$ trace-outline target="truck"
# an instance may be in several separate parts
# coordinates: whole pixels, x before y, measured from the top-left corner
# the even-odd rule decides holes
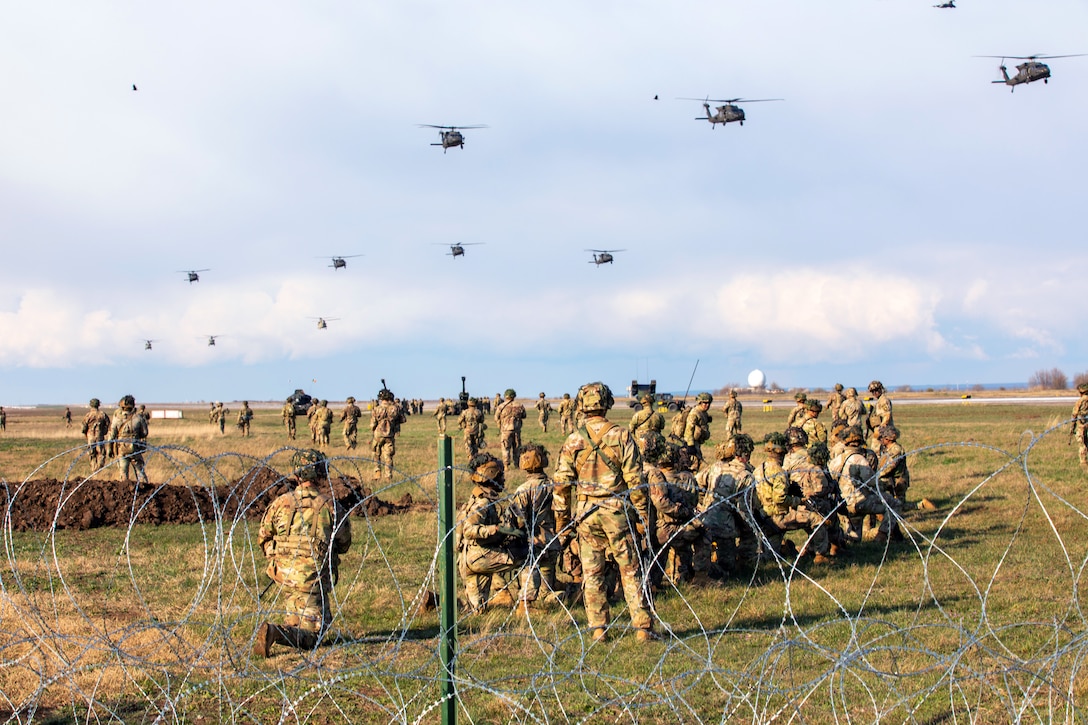
[[[313,401],[312,397],[304,392],[302,389],[296,389],[292,395],[288,397],[288,401],[291,402],[294,407],[296,415],[305,416],[307,413]]]
[[[645,393],[653,396],[655,409],[659,412],[675,412],[683,409],[686,405],[685,400],[677,400],[672,393],[656,393],[656,380],[652,380],[648,383],[639,383],[633,379],[628,389],[629,397],[628,406],[637,412],[643,409],[640,399]]]

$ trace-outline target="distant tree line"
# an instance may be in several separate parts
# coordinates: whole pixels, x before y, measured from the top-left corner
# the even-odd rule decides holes
[[[1068,376],[1058,368],[1054,368],[1047,370],[1038,370],[1029,378],[1028,383],[1029,388],[1038,389],[1065,390],[1071,388]],[[1075,375],[1071,383],[1074,388],[1088,381],[1088,370]]]

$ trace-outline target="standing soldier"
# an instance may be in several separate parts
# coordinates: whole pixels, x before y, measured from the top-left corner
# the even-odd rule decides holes
[[[109,438],[114,456],[119,459],[119,464],[122,474],[122,481],[129,481],[130,466],[135,468],[135,478],[137,483],[148,483],[143,453],[146,449],[147,427],[143,417],[137,414],[134,397],[126,394],[118,403],[119,408],[111,424]]]
[[[585,416],[585,425],[568,436],[560,452],[555,475],[556,487],[554,497],[557,530],[562,531],[573,521],[576,526],[583,575],[584,601],[588,622],[594,641],[607,641],[610,612],[605,586],[605,571],[610,558],[617,565],[632,623],[641,642],[655,639],[648,590],[644,587],[639,550],[634,534],[648,523],[648,498],[641,484],[641,464],[639,452],[631,433],[604,418],[614,402],[610,389],[604,383],[594,382],[580,387],[576,400],[577,410]]]
[[[317,438],[317,443],[321,446],[325,447],[329,445],[330,441],[331,429],[334,415],[328,407],[328,401],[323,399],[319,403],[313,417],[314,424],[314,428]]]
[[[342,432],[347,450],[355,450],[357,445],[357,423],[362,414],[361,410],[356,404],[356,399],[352,396],[347,396],[346,403],[339,420],[344,423]]]
[[[829,410],[830,419],[834,420],[840,417],[839,412],[840,407],[845,399],[843,393],[844,389],[842,383],[836,383],[832,393],[830,394],[825,407]]]
[[[82,421],[81,432],[85,437],[90,450],[90,462],[93,470],[108,463],[103,443],[110,429],[110,420],[108,415],[100,409],[100,402],[98,398],[92,398],[89,402],[90,409]]]
[[[3,406],[0,406],[0,431],[6,431],[7,418],[7,414]]]
[[[218,422],[218,413],[217,404],[214,402],[210,402],[209,419],[209,423],[214,427]]]
[[[547,451],[544,446],[529,442],[518,450],[518,464],[520,469],[526,472],[528,478],[515,490],[506,512],[510,527],[525,532],[528,548],[525,564],[520,574],[520,591],[519,612],[525,616],[538,599],[542,583],[551,594],[557,592],[556,565],[561,548],[556,533],[553,506],[553,482],[547,478],[545,470],[549,464]]]
[[[65,411],[62,417],[65,422],[65,428],[69,430],[72,426],[72,413],[70,407],[66,407]]]
[[[875,398],[869,409],[866,426],[869,433],[870,448],[875,451],[879,449],[880,445],[878,434],[879,429],[883,426],[894,426],[892,411],[892,403],[880,381],[875,380],[870,383],[868,390]]]
[[[281,416],[287,432],[289,440],[296,440],[296,410],[292,398],[287,398],[281,412]]]
[[[1069,443],[1076,439],[1078,444],[1079,458],[1082,468],[1088,469],[1088,382],[1083,382],[1077,386],[1080,397],[1073,409]]]
[[[475,458],[484,444],[484,431],[486,427],[484,423],[484,416],[480,409],[476,398],[470,398],[466,407],[459,416],[458,425],[463,432],[464,442],[468,460]]]
[[[866,407],[858,397],[856,388],[851,387],[846,390],[845,398],[839,408],[839,413],[838,418],[843,420],[847,427],[861,426]]]
[[[801,429],[806,433],[808,440],[807,448],[817,443],[828,444],[828,437],[826,428],[818,419],[823,407],[819,400],[814,398],[806,401],[806,412],[803,421],[799,421]]]
[[[440,398],[433,414],[436,420],[439,435],[446,435],[446,418],[448,412],[446,402],[444,398]]]
[[[709,424],[713,421],[708,412],[713,401],[712,395],[706,392],[698,393],[695,406],[687,416],[683,433],[684,444],[693,447],[702,461],[701,444],[709,440],[710,436]]]
[[[295,469],[291,476],[297,485],[294,490],[275,499],[264,514],[258,536],[258,542],[269,562],[267,574],[282,589],[286,614],[284,626],[261,622],[253,646],[254,656],[268,658],[273,643],[300,649],[312,650],[317,647],[332,623],[331,598],[338,576],[340,557],[349,550],[352,543],[350,517],[337,505],[332,495],[321,492],[328,484],[327,460],[318,450],[296,452],[291,462]]]
[[[500,393],[496,393],[492,405],[496,411],[503,401],[503,397]]]
[[[791,409],[787,421],[786,428],[797,426],[799,427],[804,418],[805,408],[805,404],[807,401],[807,395],[803,392],[799,392],[794,395],[796,403],[795,407]]]
[[[395,437],[405,420],[404,414],[394,401],[394,395],[383,383],[383,387],[378,394],[378,405],[371,414],[372,448],[375,461],[374,479],[384,478],[393,479],[395,449]]]
[[[574,402],[568,393],[564,393],[561,401],[558,407],[558,411],[560,418],[563,435],[568,435],[574,431],[573,417],[574,411]]]
[[[507,388],[504,395],[505,400],[497,406],[494,415],[500,430],[500,441],[504,465],[509,466],[513,465],[516,451],[521,446],[521,436],[522,424],[527,415],[524,406],[516,402],[516,390]]]
[[[742,433],[742,422],[743,406],[738,399],[738,395],[736,389],[731,389],[729,393],[729,399],[723,407],[723,411],[726,416],[726,427],[725,438],[727,442],[734,436]]]
[[[642,438],[649,432],[661,433],[665,425],[664,415],[654,409],[654,398],[651,394],[647,393],[640,398],[641,409],[635,412],[629,423],[629,431],[637,438]]]
[[[545,399],[545,393],[541,391],[536,406],[538,413],[538,421],[543,432],[547,433],[547,425],[551,414],[552,408],[550,402]]]
[[[217,402],[216,417],[221,435],[225,435],[225,425],[229,411],[222,402]]]
[[[242,437],[250,437],[251,422],[253,418],[253,412],[249,405],[248,401],[242,401],[242,407],[238,413],[237,422],[237,427],[240,429]]]

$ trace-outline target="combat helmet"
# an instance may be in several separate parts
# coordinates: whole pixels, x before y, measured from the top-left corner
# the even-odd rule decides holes
[[[351,404],[355,403],[356,399],[352,396],[348,396],[346,399],[346,403]]]
[[[646,393],[641,396],[640,401],[645,407],[650,407],[653,403],[653,397],[650,393]]]
[[[808,456],[811,463],[818,467],[826,466],[830,458],[830,453],[826,443],[821,441],[813,444],[808,450]]]
[[[785,453],[788,441],[785,435],[779,432],[776,431],[768,433],[764,440],[764,450],[769,453]]]
[[[120,400],[117,406],[123,410],[130,411],[135,409],[135,401],[134,396],[130,395],[124,395]]]
[[[807,399],[807,394],[803,392],[797,392],[794,396],[795,400],[799,403],[804,403]]]
[[[469,407],[477,407],[478,403],[477,399],[473,397],[474,398],[469,398],[468,403],[467,403]]]
[[[321,407],[327,407],[328,401],[324,399],[320,400],[319,405]]]
[[[786,430],[785,435],[786,441],[790,447],[799,445],[803,446],[807,446],[809,438],[807,432],[801,428],[792,426]]]
[[[696,397],[696,404],[705,403],[709,404],[713,403],[713,397],[710,393],[706,392],[700,392]]]
[[[513,388],[508,388],[503,392],[503,397],[508,400],[514,400],[517,396],[516,392]]]
[[[878,380],[874,380],[869,383],[868,390],[869,392],[879,396],[880,392],[884,392],[884,387],[882,383]]]
[[[823,409],[823,405],[818,399],[813,398],[807,400],[805,404],[806,410],[816,412],[817,414],[821,413]]]
[[[91,398],[89,402],[89,407],[93,409],[98,409],[100,406],[100,400],[97,398]]]
[[[842,384],[837,382],[834,386],[834,390],[841,393],[842,392],[844,388]]]
[[[840,433],[840,437],[844,444],[848,446],[861,446],[864,441],[864,437],[860,427],[855,425],[856,426],[850,426]]]
[[[472,470],[471,479],[474,483],[491,488],[497,491],[502,491],[505,487],[503,462],[489,453],[480,453],[471,460],[469,465]]]
[[[731,389],[729,393],[729,397],[734,399],[738,397],[738,393],[736,389]]]
[[[321,451],[314,449],[303,449],[296,452],[292,457],[293,475],[301,481],[316,483],[328,477],[328,463],[326,457]]]
[[[659,432],[650,430],[643,433],[637,437],[636,442],[643,458],[647,461],[652,462],[656,461],[660,448],[666,444],[666,440]]]
[[[568,393],[564,393],[563,395],[563,399],[570,399],[570,394]]]
[[[576,403],[579,409],[586,413],[594,412],[603,413],[608,411],[615,404],[610,388],[602,382],[593,382],[583,385],[578,391]]]
[[[383,386],[384,387],[378,391],[377,397],[379,401],[394,401],[394,394],[388,388]]]
[[[548,454],[546,449],[541,445],[530,442],[519,447],[518,452],[518,464],[520,469],[528,472],[543,471],[549,464]]]
[[[679,446],[666,440],[661,446],[657,448],[655,457],[652,461],[662,468],[670,470],[674,470],[679,467],[680,450]]]
[[[1077,387],[1078,392],[1083,395],[1088,395],[1088,381],[1079,384]]]
[[[755,449],[755,445],[754,441],[750,435],[743,433],[733,435],[730,441],[732,443],[734,456],[742,458],[749,458]]]
[[[894,441],[898,439],[899,435],[898,429],[892,425],[883,425],[878,428],[877,432],[877,436],[881,441],[886,439]]]
[[[539,394],[539,398],[545,398],[545,394],[546,393],[542,392]]]

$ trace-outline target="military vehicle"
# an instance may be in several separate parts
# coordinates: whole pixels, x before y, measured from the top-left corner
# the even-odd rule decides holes
[[[679,98],[679,100],[688,100],[701,101],[706,115],[701,117],[696,117],[695,120],[707,120],[713,128],[719,123],[726,127],[728,123],[737,122],[742,127],[746,118],[744,110],[735,103],[744,103],[778,101],[785,100],[780,98],[764,99],[746,99],[742,98],[718,99]],[[716,112],[712,113],[710,109],[710,103],[721,103],[725,105],[716,106]]]
[[[305,416],[307,413],[313,401],[312,397],[305,393],[303,389],[296,389],[292,395],[288,397],[288,401],[292,403],[297,415]]]
[[[489,127],[481,124],[458,126],[450,126],[426,124],[418,124],[422,128],[433,128],[439,130],[440,138],[440,142],[430,144],[434,146],[441,146],[444,154],[448,148],[455,147],[464,148],[464,135],[460,132],[465,129],[483,129]]]

